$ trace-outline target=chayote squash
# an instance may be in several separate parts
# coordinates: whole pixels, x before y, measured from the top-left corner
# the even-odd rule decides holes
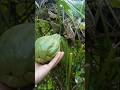
[[[42,64],[49,62],[51,59],[52,61],[52,59],[56,54],[59,50],[60,52],[60,48],[61,36],[58,34],[54,34],[49,36],[44,36],[37,39],[35,43],[35,61]]]
[[[30,84],[33,83],[34,77],[34,24],[30,23],[24,23],[26,24],[21,24],[13,27],[8,30],[0,36],[0,82],[1,82],[8,85],[10,87],[22,87]]]

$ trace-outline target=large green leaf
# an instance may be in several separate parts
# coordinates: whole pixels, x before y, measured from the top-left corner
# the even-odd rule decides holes
[[[85,17],[85,1],[76,0],[78,1],[70,0],[61,0],[59,1],[60,7],[62,5],[64,10],[70,17],[74,15],[77,16],[78,16],[84,19]]]

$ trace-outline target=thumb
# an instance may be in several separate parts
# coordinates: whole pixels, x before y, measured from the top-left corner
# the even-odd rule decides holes
[[[64,52],[58,52],[56,55],[49,64],[48,64],[51,69],[57,65],[60,61],[62,58],[64,54]]]

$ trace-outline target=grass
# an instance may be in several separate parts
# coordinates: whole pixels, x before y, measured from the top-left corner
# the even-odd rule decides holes
[[[85,16],[84,11],[84,3],[82,7],[82,4],[79,11],[78,7],[76,7],[77,5],[70,3],[66,2],[66,0],[61,0],[57,2],[56,6],[57,10],[56,15],[58,16],[57,19],[51,20],[56,23],[60,25],[60,29],[57,33],[61,34],[62,38],[61,47],[61,51],[64,51],[64,56],[60,63],[58,64],[56,68],[54,68],[40,84],[38,84],[37,90],[73,90],[84,90],[84,78],[85,72],[84,72],[85,54],[85,46],[80,37],[80,32],[84,33],[84,31],[79,29],[81,29],[81,20],[80,22],[76,22],[77,19],[75,18],[77,17],[80,19],[84,19]],[[50,21],[42,18],[40,18],[39,13],[37,13],[36,20],[42,20],[38,22],[36,22],[36,30],[39,32],[36,32],[36,38],[37,38],[44,35],[50,35],[55,33],[51,26]],[[66,29],[64,28],[63,27],[65,22],[64,21],[66,17],[72,22],[76,33],[76,37],[74,43],[73,42],[68,40],[64,35]],[[43,10],[45,9],[43,5],[41,8],[37,10]],[[83,24],[82,30],[83,29],[85,29]],[[76,26],[75,26],[76,24],[75,23],[79,24]],[[37,12],[42,12],[43,11],[39,11]],[[71,12],[66,12],[69,11]],[[39,23],[41,22],[42,24]],[[61,6],[62,4],[62,8]],[[66,15],[67,13],[67,17]],[[43,33],[44,32],[46,33]]]

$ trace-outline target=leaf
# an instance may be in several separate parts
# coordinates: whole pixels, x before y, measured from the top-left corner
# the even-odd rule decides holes
[[[120,0],[109,0],[110,3],[113,8],[120,8]]]
[[[84,2],[80,1],[76,1],[64,0],[60,0],[59,4],[60,2],[60,5],[62,5],[65,12],[66,12],[72,19],[73,15],[78,16],[84,19],[85,17],[85,2],[83,1]]]

